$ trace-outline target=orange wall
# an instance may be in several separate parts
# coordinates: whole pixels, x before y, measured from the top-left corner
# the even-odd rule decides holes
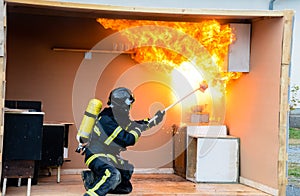
[[[277,188],[277,174],[277,165],[279,145],[278,141],[279,129],[280,74],[281,66],[281,56],[282,32],[283,20],[277,19],[270,19],[266,20],[260,20],[253,23],[252,28],[251,55],[251,62],[250,73],[245,74],[238,80],[231,84],[227,100],[227,108],[226,121],[230,134],[236,136],[240,137],[240,175],[245,178],[262,183],[273,188]]]
[[[133,89],[136,99],[131,115],[135,119],[141,119],[154,115],[157,109],[161,109],[171,104],[171,97],[172,93],[170,79],[166,75],[157,73],[153,70],[147,68],[143,65],[135,65],[129,55],[118,55],[93,53],[91,59],[84,59],[84,53],[68,52],[58,52],[50,49],[54,47],[79,48],[91,48],[112,32],[104,29],[94,19],[50,16],[33,16],[24,14],[8,13],[8,50],[6,94],[6,99],[13,100],[42,100],[46,121],[64,121],[76,123],[70,127],[69,140],[69,158],[72,162],[65,162],[62,168],[84,168],[83,157],[73,151],[77,148],[76,134],[89,99],[95,96],[103,101],[103,105],[105,108],[109,93],[114,87],[123,86]],[[167,115],[163,125],[144,133],[138,144],[134,147],[129,148],[129,152],[124,153],[124,157],[128,158],[138,167],[146,168],[161,167],[172,167],[172,133],[171,126],[180,121],[175,109],[167,113]],[[112,37],[99,45],[107,49],[112,48],[112,42],[123,41],[118,38]]]

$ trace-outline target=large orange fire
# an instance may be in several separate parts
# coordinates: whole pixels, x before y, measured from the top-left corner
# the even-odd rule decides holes
[[[137,63],[150,62],[160,62],[161,64],[155,68],[170,71],[174,69],[172,68],[178,67],[184,62],[190,61],[192,59],[186,59],[198,55],[197,59],[195,63],[200,66],[205,65],[200,68],[208,72],[215,72],[210,75],[216,83],[216,77],[224,86],[232,79],[236,79],[240,77],[242,73],[232,72],[225,72],[223,71],[226,58],[228,54],[228,48],[235,38],[231,28],[227,24],[222,25],[215,20],[207,20],[200,22],[174,22],[160,21],[138,20],[112,19],[101,18],[96,19],[104,28],[119,31],[123,31],[131,44],[135,46],[132,57]],[[210,54],[210,58],[215,65],[206,60],[207,56],[201,57],[195,52],[194,43],[186,43],[186,41],[190,41],[192,39],[186,39],[183,35],[179,40],[179,36],[167,36],[171,34],[170,28],[171,28],[190,36],[200,43]],[[135,31],[131,29],[138,26],[148,26],[151,31],[151,33],[144,31]],[[178,52],[174,50],[174,46],[178,48]],[[158,26],[168,28],[154,28]],[[203,60],[207,63],[204,65]],[[202,61],[201,63],[197,61]]]
[[[242,74],[238,72],[226,72],[224,69],[227,59],[229,45],[234,42],[235,38],[233,31],[228,24],[221,25],[217,20],[207,20],[199,22],[176,22],[160,21],[138,20],[112,19],[101,18],[96,19],[104,28],[122,32],[132,46],[129,50],[132,50],[132,59],[139,63],[153,62],[152,67],[157,71],[162,71],[170,73],[175,81],[181,74],[186,76],[190,84],[197,86],[204,78],[207,82],[211,92],[216,99],[223,99],[226,87],[229,81],[239,78]],[[179,79],[172,85],[179,91],[186,89],[179,84]],[[199,73],[198,67],[201,71]]]

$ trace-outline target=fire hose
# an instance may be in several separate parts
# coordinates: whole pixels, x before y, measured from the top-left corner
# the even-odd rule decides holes
[[[200,90],[203,94],[208,87],[208,83],[207,85],[206,81],[202,81],[202,82],[199,87],[199,88],[196,89],[191,92],[177,101],[170,105],[162,111],[165,112],[166,112],[173,107],[188,97],[194,93],[199,90]],[[153,122],[158,116],[156,114],[154,117],[149,120],[149,123]]]

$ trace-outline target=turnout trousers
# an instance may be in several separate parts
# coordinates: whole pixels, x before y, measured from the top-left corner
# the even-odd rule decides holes
[[[120,160],[114,159],[114,160],[102,154],[91,161],[88,166],[91,171],[93,176],[93,180],[87,186],[88,190],[86,191],[85,196],[103,196],[108,193],[121,194],[129,194],[132,190],[132,186],[130,181],[133,171],[133,165],[129,164],[126,160]],[[86,162],[88,162],[88,158],[87,160]]]

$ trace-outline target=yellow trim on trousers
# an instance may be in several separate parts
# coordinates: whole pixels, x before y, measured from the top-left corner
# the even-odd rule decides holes
[[[98,194],[94,192],[99,189],[101,185],[103,185],[106,181],[111,175],[111,173],[107,168],[105,171],[105,174],[102,178],[93,188],[88,190],[86,193],[91,196],[98,196]]]

